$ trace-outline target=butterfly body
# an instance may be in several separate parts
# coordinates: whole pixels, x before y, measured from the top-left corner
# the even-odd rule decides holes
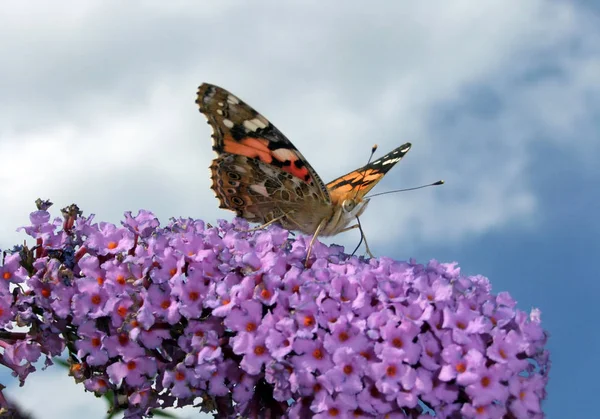
[[[211,165],[212,188],[220,202],[220,207],[235,211],[237,215],[249,221],[264,224],[277,222],[285,228],[317,236],[331,236],[355,227],[349,225],[363,213],[370,200],[364,196],[409,150],[412,144],[406,143],[376,161],[325,184],[296,147],[269,121],[241,100],[224,89],[207,83],[200,85],[196,102],[213,130],[213,149],[217,154]]]

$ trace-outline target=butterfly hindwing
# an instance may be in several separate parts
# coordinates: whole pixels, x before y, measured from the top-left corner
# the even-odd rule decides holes
[[[223,153],[212,162],[211,169],[213,184],[212,188],[215,192],[220,202],[220,207],[235,211],[238,216],[246,219],[251,222],[266,223],[287,214],[289,215],[282,218],[278,221],[283,227],[293,230],[314,229],[323,218],[328,216],[331,206],[323,203],[320,196],[315,189],[305,182],[289,173],[267,164],[258,159],[229,153]]]

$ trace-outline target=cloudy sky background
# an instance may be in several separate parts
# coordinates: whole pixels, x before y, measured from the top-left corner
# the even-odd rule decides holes
[[[321,2],[317,1],[259,2],[126,2],[89,0],[85,2],[8,2],[0,16],[0,249],[24,240],[14,229],[27,223],[37,197],[52,199],[56,217],[61,208],[75,201],[86,214],[96,213],[96,219],[118,223],[126,210],[152,209],[164,225],[174,215],[214,221],[232,214],[217,208],[207,169],[212,158],[210,129],[194,103],[197,85],[206,81],[225,87],[261,112],[294,142],[325,181],[365,164],[372,145],[378,143],[380,156],[408,140],[414,144],[409,154],[375,189],[375,193],[445,179],[446,186],[374,198],[362,220],[374,254],[402,259],[458,261],[465,273],[489,276],[495,292],[508,291],[518,300],[520,309],[541,308],[544,327],[550,331],[553,366],[545,410],[549,418],[595,416],[600,341],[597,331],[599,278],[593,269],[600,253],[600,210],[600,10],[581,2],[521,0],[430,2]],[[40,418],[101,417],[106,407],[55,368],[31,375],[23,389],[5,372],[0,375],[7,393]],[[354,231],[329,240],[353,248],[360,236]]]

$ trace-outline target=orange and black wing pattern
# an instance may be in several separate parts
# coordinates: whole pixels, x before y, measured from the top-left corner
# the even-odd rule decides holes
[[[201,113],[205,115],[213,130],[213,149],[220,157],[226,153],[255,159],[288,173],[305,182],[319,190],[324,202],[331,203],[329,193],[323,182],[315,171],[292,143],[272,124],[264,117],[240,99],[226,90],[215,85],[204,83],[198,89],[196,102]]]
[[[326,185],[329,190],[330,195],[334,204],[341,204],[346,198],[355,197],[361,199],[378,183],[389,170],[407,154],[411,147],[411,143],[405,143],[384,156],[360,168],[338,178],[330,182]]]

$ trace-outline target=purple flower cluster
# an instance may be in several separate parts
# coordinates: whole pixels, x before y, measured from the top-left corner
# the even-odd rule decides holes
[[[1,362],[23,381],[42,354],[52,358],[67,349],[71,375],[96,395],[114,394],[114,409],[125,409],[125,417],[146,417],[153,409],[194,404],[219,416],[340,418],[353,417],[526,418],[543,418],[540,402],[545,396],[549,364],[546,340],[537,309],[528,315],[518,310],[507,292],[492,296],[490,283],[482,276],[462,276],[455,264],[400,262],[385,258],[365,260],[342,253],[343,248],[316,243],[307,269],[304,265],[309,237],[290,238],[289,232],[276,226],[250,233],[241,219],[214,227],[193,219],[177,219],[162,229],[154,215],[143,210],[135,217],[127,213],[121,227],[84,217],[74,207],[63,210],[64,218],[51,221],[45,208],[31,214],[31,225],[23,229],[38,242],[33,248],[22,247],[6,253],[0,271]],[[29,328],[27,332],[10,332],[13,324]]]

